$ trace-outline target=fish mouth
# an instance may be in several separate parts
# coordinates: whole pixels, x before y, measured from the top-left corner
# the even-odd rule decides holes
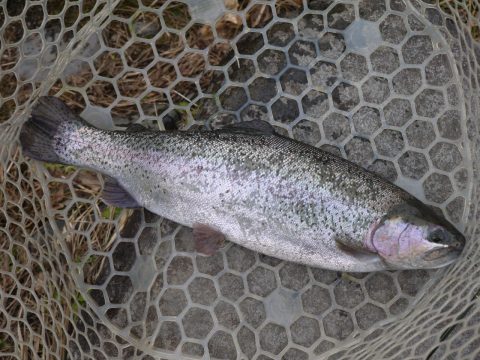
[[[427,262],[434,268],[438,267],[442,267],[450,264],[457,260],[460,256],[463,250],[463,246],[459,247],[449,246],[445,246],[447,247],[434,249],[427,252],[422,256],[422,259]]]

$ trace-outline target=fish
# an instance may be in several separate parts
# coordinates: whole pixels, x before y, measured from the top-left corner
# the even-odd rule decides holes
[[[105,176],[102,197],[106,204],[126,208],[143,208],[192,229],[196,252],[206,256],[216,253],[228,240],[255,251],[284,260],[326,269],[348,272],[365,272],[400,269],[426,269],[446,266],[458,259],[465,245],[465,236],[450,223],[416,198],[392,183],[336,155],[278,134],[269,123],[257,120],[238,123],[210,131],[152,131],[137,123],[124,130],[108,131],[96,128],[70,110],[64,102],[55,97],[46,96],[39,99],[20,131],[19,139],[24,155],[39,161],[77,166],[100,172]]]

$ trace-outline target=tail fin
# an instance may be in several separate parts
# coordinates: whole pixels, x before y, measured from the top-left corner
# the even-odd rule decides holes
[[[30,118],[23,126],[20,133],[20,141],[24,154],[34,159],[48,162],[61,163],[65,163],[59,156],[56,149],[57,143],[55,138],[59,136],[64,137],[68,131],[79,127],[88,126],[88,124],[70,110],[60,99],[50,96],[40,97],[37,103],[34,107]]]

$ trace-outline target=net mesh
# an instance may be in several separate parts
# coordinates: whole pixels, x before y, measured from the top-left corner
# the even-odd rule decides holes
[[[0,349],[1,358],[37,359],[191,358],[252,359],[405,359],[476,358],[480,356],[478,261],[478,135],[479,27],[477,0],[363,0],[194,1],[124,0],[120,1],[10,0],[0,2]],[[37,96],[54,94],[96,126],[115,130],[136,122],[160,131],[167,129],[217,128],[233,122],[262,119],[270,122],[280,133],[340,155],[398,184],[435,208],[466,232],[469,240],[462,259],[448,269],[345,274],[293,264],[256,253],[231,243],[212,257],[197,256],[194,251],[191,230],[143,210],[126,210],[106,206],[100,196],[104,179],[89,170],[25,160],[17,144],[18,132]]]

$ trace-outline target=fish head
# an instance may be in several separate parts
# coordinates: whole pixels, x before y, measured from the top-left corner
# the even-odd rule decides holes
[[[369,247],[379,255],[391,268],[404,269],[437,268],[445,266],[455,261],[461,253],[465,244],[465,237],[452,225],[445,220],[438,217],[428,208],[424,206],[403,205],[392,210],[372,227],[369,237]]]

